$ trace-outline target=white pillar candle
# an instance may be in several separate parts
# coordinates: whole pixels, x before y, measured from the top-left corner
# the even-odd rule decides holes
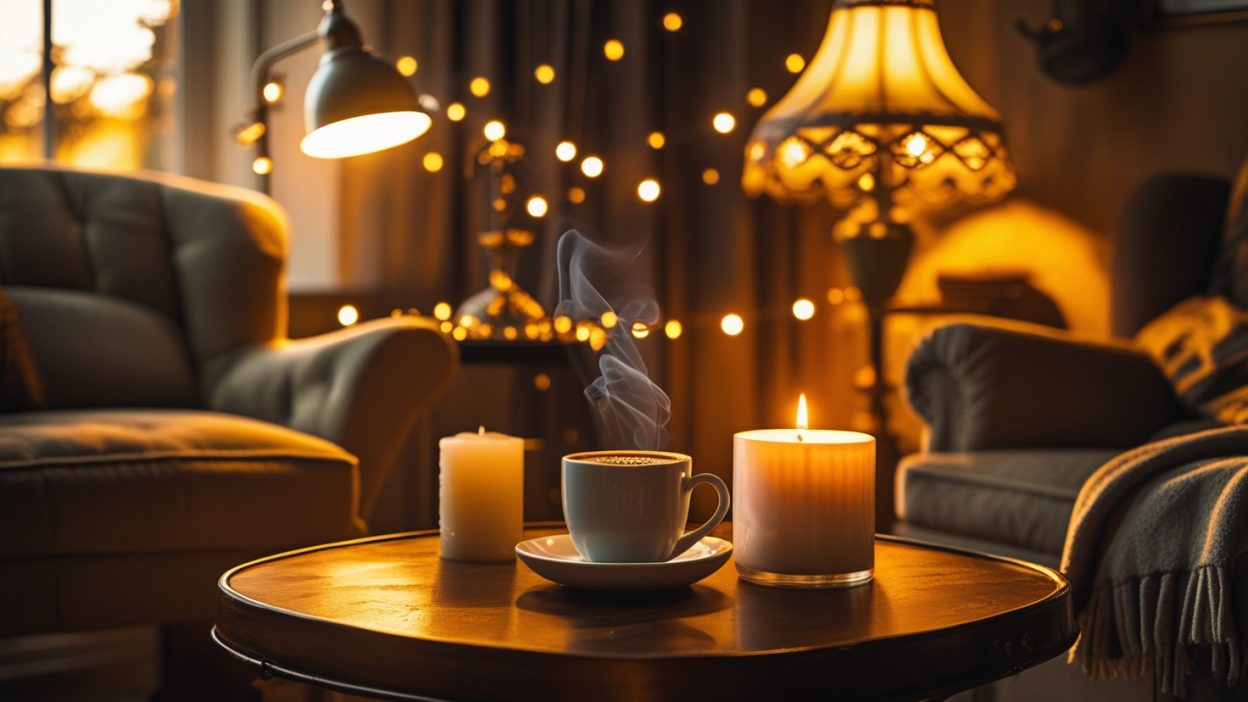
[[[874,562],[875,438],[859,432],[799,429],[743,431],[734,436],[733,519],[734,556],[740,576],[755,583],[796,587],[832,587],[864,583],[871,579]],[[803,395],[799,418],[805,405]]]
[[[440,439],[440,554],[443,558],[468,561],[511,561],[514,557],[514,547],[523,537],[523,439],[493,432],[485,432],[482,427],[477,433],[463,433]]]

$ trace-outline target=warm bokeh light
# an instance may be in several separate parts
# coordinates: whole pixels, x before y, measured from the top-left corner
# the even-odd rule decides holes
[[[415,74],[418,69],[418,63],[416,59],[408,54],[397,59],[395,65],[399,73],[405,77],[409,77]]]
[[[568,201],[574,204],[579,204],[585,201],[586,195],[584,189],[575,186],[568,189],[567,196]]]
[[[605,167],[605,165],[601,158],[594,156],[588,156],[581,162],[581,171],[588,177],[595,178],[601,175]]]
[[[472,95],[479,98],[487,96],[489,94],[491,87],[490,81],[483,76],[477,76],[472,79],[469,84],[469,89]]]
[[[267,157],[262,156],[254,159],[251,167],[253,172],[258,175],[266,175],[271,173],[273,169],[273,161]]]
[[[787,55],[785,62],[785,66],[788,71],[795,74],[799,73],[805,68],[806,62],[804,58],[801,55],[794,53]]]
[[[875,179],[872,173],[864,173],[859,179],[857,183],[858,187],[865,192],[869,192],[873,190],[875,185]]]
[[[675,32],[680,30],[683,26],[683,19],[680,14],[673,12],[669,12],[664,15],[662,22],[665,29],[670,32]]]
[[[720,112],[713,116],[712,124],[715,130],[722,134],[727,134],[732,132],[736,125],[736,121],[733,115],[727,112]]]
[[[444,159],[438,152],[427,152],[422,158],[422,165],[429,173],[435,173],[441,170],[444,165]]]
[[[721,320],[720,326],[722,331],[729,336],[736,336],[742,333],[744,329],[744,321],[739,314],[731,313],[724,316]]]
[[[565,315],[560,315],[554,318],[554,327],[555,331],[561,334],[568,333],[573,327],[571,318]]]
[[[809,430],[809,415],[807,401],[806,397],[804,393],[800,393],[796,414],[796,428],[803,430]]]
[[[838,287],[833,287],[828,289],[826,296],[827,301],[832,305],[841,305],[845,300],[845,295],[843,290]]]
[[[702,173],[702,180],[707,185],[714,185],[718,183],[720,179],[720,175],[717,169],[711,168],[707,168]]]
[[[436,319],[443,321],[449,320],[453,311],[451,305],[445,301],[441,301],[436,303],[433,309],[433,314]]]
[[[591,331],[589,327],[582,324],[577,326],[575,336],[577,340],[583,342],[588,341],[591,335]]]
[[[463,120],[466,115],[466,108],[462,103],[456,102],[451,102],[446,109],[446,117],[453,122],[457,122]]]
[[[618,322],[618,316],[613,310],[606,310],[600,317],[600,324],[605,329],[610,329],[615,327]]]
[[[636,338],[641,339],[648,337],[650,333],[650,329],[644,322],[637,321],[632,324],[631,331],[632,335]]]
[[[805,321],[811,319],[814,315],[816,310],[814,302],[807,298],[799,298],[792,304],[792,310],[793,316],[799,320]]]
[[[535,69],[534,74],[537,81],[544,85],[552,83],[555,79],[556,75],[555,69],[550,64],[541,64]]]
[[[551,379],[549,375],[545,373],[539,373],[534,376],[533,383],[536,389],[543,392],[547,390],[551,387]]]
[[[483,126],[483,134],[488,141],[496,141],[504,138],[506,134],[506,127],[500,120],[490,120]]]
[[[653,149],[658,150],[663,148],[666,142],[665,136],[662,132],[654,131],[647,136],[647,144]]]
[[[670,339],[676,339],[680,337],[683,332],[683,325],[677,320],[672,319],[667,322],[664,327],[665,334]]]
[[[440,330],[444,333],[450,333],[453,328],[453,324],[449,321],[442,321],[439,326]]]
[[[337,313],[337,320],[344,327],[356,324],[359,320],[360,315],[358,310],[353,304],[345,304],[340,307]]]
[[[608,39],[604,44],[603,49],[604,56],[611,61],[618,61],[624,56],[625,50],[623,43],[617,39]]]
[[[640,182],[637,188],[638,197],[645,202],[653,202],[658,199],[661,193],[661,187],[658,181],[652,178],[648,178]]]
[[[749,104],[754,107],[762,107],[767,102],[767,93],[762,88],[756,87],[751,89],[747,92],[746,99]]]
[[[464,341],[467,337],[467,329],[460,326],[458,326],[453,329],[452,333],[452,337],[457,341]]]
[[[506,340],[516,340],[518,333],[517,329],[513,326],[508,325],[503,328],[503,335]]]
[[[240,146],[249,146],[255,143],[267,130],[265,124],[257,121],[237,129],[234,135],[235,139]]]
[[[539,195],[533,195],[526,202],[526,211],[531,217],[538,218],[544,217],[548,211],[548,204],[546,199]]]
[[[123,119],[132,119],[142,115],[146,107],[146,100],[154,90],[152,80],[148,76],[134,73],[126,73],[111,76],[98,80],[90,90],[89,101],[92,107],[107,116]]]
[[[576,156],[577,152],[577,148],[573,142],[564,140],[560,142],[555,149],[555,154],[558,159],[563,162],[571,162]]]
[[[262,96],[265,102],[272,104],[278,102],[281,98],[284,92],[283,86],[279,83],[275,81],[270,81],[263,86],[262,91]]]
[[[318,158],[341,158],[365,154],[390,148],[412,141],[428,130],[432,123],[431,118],[423,112],[403,111],[364,115],[327,124],[306,135],[301,142],[300,149],[307,155]]]

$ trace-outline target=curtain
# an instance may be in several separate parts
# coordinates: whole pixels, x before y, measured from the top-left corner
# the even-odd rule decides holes
[[[745,140],[762,111],[745,100],[751,87],[766,90],[768,106],[784,94],[795,78],[784,66],[790,52],[811,58],[825,28],[831,0],[732,0],[669,2],[626,0],[395,0],[384,5],[385,33],[368,37],[385,56],[412,55],[419,62],[414,84],[445,107],[456,100],[467,106],[467,118],[455,123],[439,113],[429,134],[408,146],[344,163],[342,277],[355,287],[405,292],[426,312],[434,300],[460,301],[485,286],[485,266],[474,235],[489,227],[489,203],[481,184],[465,177],[472,148],[486,119],[500,119],[528,151],[526,161],[551,206],[533,246],[521,254],[516,280],[552,311],[556,302],[555,242],[566,228],[643,252],[630,274],[653,288],[666,317],[680,320],[685,332],[676,340],[657,332],[639,342],[654,378],[672,396],[671,449],[693,454],[697,469],[730,477],[733,431],[792,425],[799,391],[808,393],[814,427],[850,427],[861,404],[852,387],[852,372],[866,361],[861,310],[852,305],[830,305],[827,292],[849,284],[830,232],[836,213],[826,206],[788,207],[745,197],[738,185]],[[799,295],[814,300],[820,312],[808,323],[795,320],[789,307]],[[597,153],[607,164],[601,177],[589,180],[577,168],[581,156]],[[663,190],[657,203],[642,203],[635,190],[643,178],[657,178]],[[745,331],[735,338],[720,332],[719,319],[731,311],[745,318]],[[722,110],[736,116],[736,129],[725,136],[711,129],[712,116]],[[553,147],[568,138],[581,152],[570,165],[556,160]],[[490,80],[490,93],[481,99],[469,94],[468,83],[476,75]],[[625,45],[620,61],[607,61],[602,46],[612,37]],[[556,79],[544,86],[533,77],[539,63],[554,66]],[[436,151],[446,163],[436,174],[424,170],[422,158]],[[680,31],[665,31],[662,18],[668,11],[681,14]],[[667,143],[658,151],[646,145],[649,132],[662,131]],[[565,192],[573,186],[586,190],[584,203],[569,203]],[[703,182],[705,169],[718,171],[718,183]]]

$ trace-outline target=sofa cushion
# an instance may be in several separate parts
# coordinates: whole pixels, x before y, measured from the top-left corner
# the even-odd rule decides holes
[[[358,467],[354,457],[327,441],[260,421],[220,413],[176,410],[76,410],[0,414],[0,535],[0,558],[99,555],[243,549],[263,552],[358,535]]]
[[[1078,450],[1008,450],[965,453],[932,453],[911,455],[901,462],[897,476],[898,514],[909,524],[933,530],[977,538],[1052,555],[1061,555],[1068,521],[1076,498],[1087,477],[1119,451],[1102,449]]]

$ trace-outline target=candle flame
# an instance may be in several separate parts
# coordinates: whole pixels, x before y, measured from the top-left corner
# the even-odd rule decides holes
[[[800,442],[804,440],[802,431],[809,428],[808,410],[806,397],[804,393],[800,393],[799,398],[796,415],[797,437]]]
[[[483,436],[485,432],[485,429],[483,425],[479,425],[479,427],[478,431],[479,435]]]

